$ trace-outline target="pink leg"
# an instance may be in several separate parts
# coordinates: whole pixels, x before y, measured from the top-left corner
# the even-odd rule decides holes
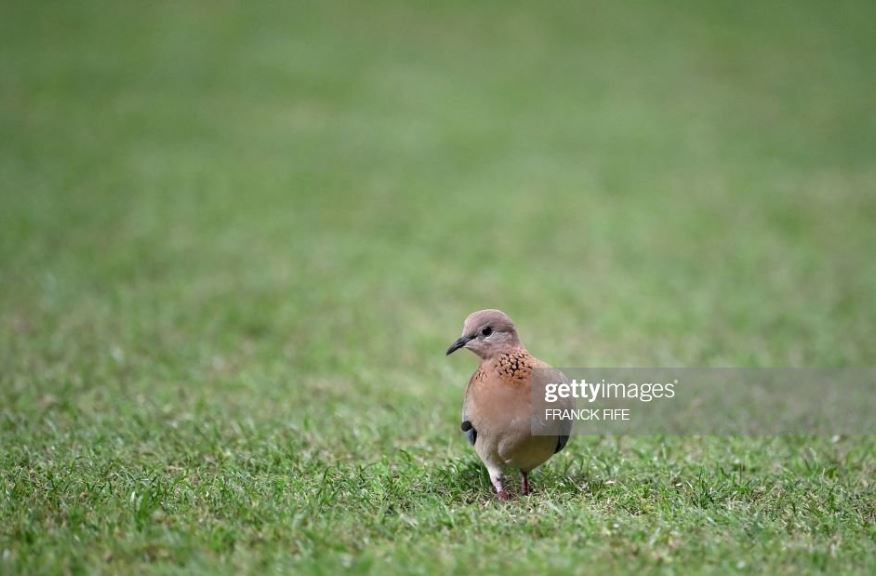
[[[511,499],[510,494],[505,490],[502,482],[502,478],[499,476],[491,479],[495,488],[497,496],[500,501],[507,501]]]
[[[522,471],[521,469],[522,485],[522,495],[526,495],[530,494],[530,490],[528,478],[528,472]]]

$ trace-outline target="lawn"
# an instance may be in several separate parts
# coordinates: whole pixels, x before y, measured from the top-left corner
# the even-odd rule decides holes
[[[700,2],[560,4],[371,2],[366,3],[88,2],[3,2],[0,17],[0,573],[420,573],[509,573],[876,573],[876,437],[579,437],[533,476],[535,494],[502,505],[458,427],[462,391],[477,362],[469,353],[443,356],[469,311],[494,306],[511,314],[531,352],[557,366],[873,366],[876,362],[876,39],[874,2]]]

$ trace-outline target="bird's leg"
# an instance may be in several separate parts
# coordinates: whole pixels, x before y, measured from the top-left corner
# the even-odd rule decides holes
[[[511,496],[504,488],[502,484],[501,480],[494,483],[497,493],[497,498],[501,501],[507,501],[511,500]]]
[[[522,495],[530,495],[530,490],[528,478],[528,472],[521,470],[522,486]]]
[[[494,469],[490,469],[489,473],[491,481],[496,491],[497,496],[500,501],[507,501],[511,499],[510,494],[504,489],[503,482],[503,476],[501,470]]]

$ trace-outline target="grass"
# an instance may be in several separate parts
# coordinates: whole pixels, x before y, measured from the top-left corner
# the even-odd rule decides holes
[[[468,311],[495,306],[510,312],[534,354],[560,366],[874,366],[876,295],[876,118],[872,3],[610,3],[540,7],[494,2],[243,5],[229,2],[161,2],[138,6],[88,1],[76,3],[5,2],[0,31],[0,573],[20,573],[455,572],[560,573],[873,573],[876,569],[876,441],[872,438],[580,437],[534,476],[535,495],[502,506],[494,501],[482,468],[458,431],[458,410],[473,358],[442,356]]]

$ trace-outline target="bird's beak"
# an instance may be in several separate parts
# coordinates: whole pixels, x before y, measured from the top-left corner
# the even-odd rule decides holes
[[[465,346],[472,338],[464,336],[454,341],[446,351],[446,355],[450,355],[457,350]]]

